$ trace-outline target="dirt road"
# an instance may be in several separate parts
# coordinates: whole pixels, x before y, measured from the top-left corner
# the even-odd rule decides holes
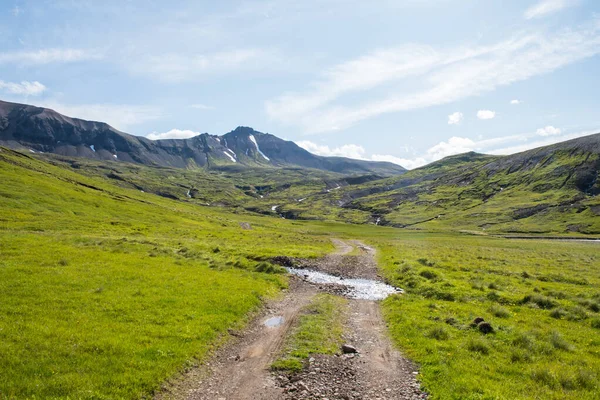
[[[358,354],[328,356],[316,355],[310,359],[306,369],[296,374],[273,374],[268,368],[277,355],[281,345],[300,312],[320,290],[319,286],[293,278],[288,292],[283,300],[269,304],[265,309],[236,340],[223,347],[207,365],[191,371],[178,382],[158,395],[156,399],[225,400],[329,399],[419,399],[426,398],[415,378],[417,373],[415,366],[403,357],[392,345],[387,335],[377,302],[364,300],[350,300],[344,340],[358,349]],[[346,277],[376,278],[378,273],[373,250],[359,242],[333,240],[338,251],[320,260],[307,262],[306,267]]]

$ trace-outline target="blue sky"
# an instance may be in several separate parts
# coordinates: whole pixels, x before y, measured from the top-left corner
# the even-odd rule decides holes
[[[203,132],[223,134],[242,124],[295,142],[315,153],[395,162],[410,168],[465,151],[505,154],[600,131],[600,2],[593,0],[380,0],[231,1],[85,0],[4,0],[0,5],[0,99],[50,107],[70,116],[105,121],[128,133],[152,137],[187,137]]]

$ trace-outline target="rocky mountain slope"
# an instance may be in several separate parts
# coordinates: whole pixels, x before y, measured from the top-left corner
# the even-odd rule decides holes
[[[374,162],[337,157],[323,157],[315,155],[301,148],[292,142],[283,140],[273,135],[259,132],[247,127],[240,127],[222,136],[212,135],[207,133],[188,139],[151,140],[121,132],[105,123],[89,121],[67,117],[49,109],[27,105],[0,101],[0,144],[8,147],[35,152],[53,153],[66,156],[132,162],[146,165],[185,168],[232,166],[262,166],[266,167],[297,166],[347,174],[362,174],[373,173],[390,176],[404,173],[405,169],[397,165],[385,162]]]

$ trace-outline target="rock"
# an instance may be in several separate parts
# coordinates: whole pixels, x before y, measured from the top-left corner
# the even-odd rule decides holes
[[[484,334],[493,333],[494,331],[494,330],[490,323],[486,322],[482,322],[478,324],[478,328],[480,332]]]
[[[242,229],[247,230],[251,230],[252,228],[250,223],[246,222],[240,222],[239,224]]]
[[[481,323],[482,322],[484,322],[484,318],[480,317],[478,317],[474,319],[473,324],[477,325]]]
[[[351,354],[358,353],[357,349],[353,346],[348,344],[343,344],[345,345],[342,345],[341,349],[344,354]]]
[[[288,267],[294,267],[296,263],[293,259],[287,256],[276,256],[271,259],[271,262],[278,265]]]

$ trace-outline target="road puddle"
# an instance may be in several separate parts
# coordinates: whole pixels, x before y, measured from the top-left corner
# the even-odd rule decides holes
[[[275,316],[266,320],[263,324],[268,327],[272,328],[277,327],[283,324],[284,320],[284,317],[280,316]]]
[[[354,299],[377,300],[382,300],[393,294],[403,293],[403,290],[378,281],[366,279],[348,279],[334,276],[326,273],[305,269],[292,268],[286,267],[287,271],[293,274],[301,277],[310,282],[318,284],[332,284],[344,286],[348,289],[346,296]]]

